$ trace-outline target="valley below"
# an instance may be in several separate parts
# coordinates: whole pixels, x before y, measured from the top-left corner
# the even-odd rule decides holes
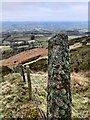
[[[48,72],[48,42],[49,38],[50,38],[56,34],[55,32],[47,31],[42,32],[32,31],[33,32],[27,31],[29,32],[21,32],[3,33],[2,36],[2,42],[0,42],[0,51],[1,53],[0,60],[0,104],[1,106],[0,111],[2,114],[0,115],[0,119],[4,120],[6,118],[29,118],[32,120],[46,119],[45,117],[47,114],[47,96],[48,90],[47,92]],[[90,96],[89,92],[90,67],[89,69],[90,60],[89,62],[90,56],[89,57],[90,49],[90,36],[84,35],[86,34],[80,35],[82,34],[76,35],[70,35],[70,31],[68,31],[69,37],[69,44],[70,58],[71,76],[70,74],[71,80],[72,104],[72,120],[76,119],[77,120],[82,118],[84,120],[88,120],[89,114],[89,110],[88,106],[90,102],[90,100],[89,96]],[[30,75],[32,90],[32,99],[30,102],[29,98],[28,87],[26,71],[25,66],[29,64],[27,63],[30,63],[29,67],[30,69]],[[24,81],[21,70],[20,65],[22,65],[24,69],[25,74],[25,80],[27,81]]]

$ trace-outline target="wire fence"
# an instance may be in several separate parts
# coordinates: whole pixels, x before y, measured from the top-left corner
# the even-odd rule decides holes
[[[33,93],[35,103],[36,105],[39,117],[38,120],[41,120],[39,119],[43,120],[47,120],[47,116],[44,112],[39,106],[39,104],[37,98],[36,99],[35,94],[38,94],[39,92],[38,90],[34,95]],[[78,119],[85,120],[84,118],[85,118],[83,114],[83,113],[77,111],[79,110],[76,110],[73,106],[73,104],[71,104],[72,113],[73,111],[76,115],[77,117],[78,115]],[[82,99],[84,99],[79,93],[78,97]],[[87,120],[89,120],[88,118]]]
[[[38,114],[39,115],[38,120],[41,120],[39,119],[43,120],[47,120],[47,117],[43,110],[39,108],[38,104],[38,100],[36,98],[34,93],[34,100],[37,108]]]

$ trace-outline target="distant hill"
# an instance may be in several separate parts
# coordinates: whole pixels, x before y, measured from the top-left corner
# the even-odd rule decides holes
[[[76,71],[74,72],[83,71],[81,70],[85,71],[89,70],[89,66],[90,62],[89,61],[90,57],[89,55],[90,51],[89,47],[90,49],[90,37],[88,36],[83,36],[85,37],[81,37],[69,40],[70,55],[70,59],[71,71]],[[13,66],[14,65],[18,65],[18,64],[22,62],[20,61],[19,63],[17,59],[16,61],[16,56],[19,55],[18,60],[21,54],[21,57],[23,53],[24,55],[24,52],[22,52],[18,54],[13,56],[8,59],[4,60],[3,61],[2,65],[5,66],[9,66],[9,65]],[[39,71],[40,70],[45,70],[46,72],[47,68],[47,59],[45,59],[44,62],[46,64],[42,64],[43,62],[42,60],[35,63],[31,65],[31,69]],[[47,49],[45,55],[46,55],[48,54],[48,50]],[[25,56],[23,59],[19,59],[23,61],[24,58],[26,60]],[[25,53],[28,53],[28,51],[25,51]],[[31,56],[27,54],[29,58]],[[12,60],[10,59],[15,58]],[[25,61],[28,62],[30,61]],[[38,49],[40,49],[39,47]],[[42,49],[44,49],[43,47]]]
[[[90,64],[89,66],[90,62],[89,63],[90,59],[90,55],[89,57],[90,53],[89,55],[90,51],[90,48],[89,50],[90,46],[90,37],[89,36],[85,36],[80,38],[76,38],[74,39],[69,41],[70,51],[71,65],[71,71],[76,71],[77,72],[82,70],[86,70],[85,71],[90,69]]]

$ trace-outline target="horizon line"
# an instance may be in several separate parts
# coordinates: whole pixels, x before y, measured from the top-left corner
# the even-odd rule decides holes
[[[58,21],[0,21],[1,22],[89,22],[86,20],[81,20],[83,21],[79,20],[73,21],[74,20],[70,21],[71,20],[64,21],[60,21],[56,20]]]

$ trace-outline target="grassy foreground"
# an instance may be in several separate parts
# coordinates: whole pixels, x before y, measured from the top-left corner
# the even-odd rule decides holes
[[[3,78],[1,83],[0,81],[0,87],[2,88],[2,92],[0,94],[0,99],[2,100],[0,103],[2,106],[0,110],[1,113],[0,118],[15,118],[20,117],[24,118],[28,117],[32,119],[32,120],[34,119],[36,120],[39,114],[37,109],[37,105],[38,103],[38,108],[44,111],[45,115],[47,111],[47,86],[48,74],[45,72],[32,72],[31,75],[32,87],[33,93],[32,97],[32,101],[29,101],[28,90],[27,83],[25,84],[22,79],[22,78],[19,73],[14,73],[6,75]],[[72,118],[77,118],[84,117],[84,118],[88,117],[88,99],[89,89],[88,72],[84,72],[84,75],[83,72],[75,73],[74,72],[71,74],[72,92]]]

